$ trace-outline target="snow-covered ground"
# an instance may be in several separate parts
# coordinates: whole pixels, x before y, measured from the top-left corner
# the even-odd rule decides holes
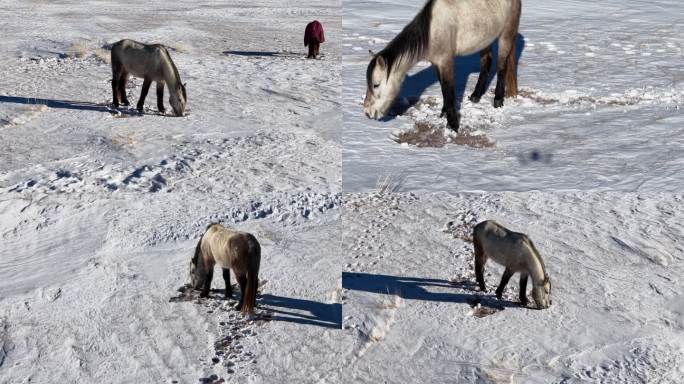
[[[492,107],[495,78],[479,105],[464,98],[461,108],[461,135],[447,138],[456,143],[443,143],[445,119],[440,119],[442,96],[434,70],[424,61],[414,68],[404,82],[399,103],[405,105],[416,104],[401,115],[381,121],[367,120],[362,111],[366,67],[370,59],[368,50],[379,51],[416,15],[424,2],[409,0],[386,0],[382,1],[345,1],[343,12],[343,101],[344,117],[343,174],[345,191],[371,191],[381,177],[392,176],[404,179],[402,191],[491,191],[568,190],[679,191],[684,184],[684,114],[681,109],[684,99],[684,71],[681,66],[684,46],[683,2],[675,0],[638,1],[609,0],[600,2],[543,0],[523,1],[519,43],[519,98],[507,101],[501,110]],[[456,59],[457,94],[471,95],[479,70],[478,54]],[[414,130],[418,127],[428,127],[434,137],[441,138],[438,148],[398,144],[392,139],[402,132]]]
[[[683,196],[651,193],[529,193],[415,194],[345,194],[342,247],[346,264],[343,279],[343,331],[356,342],[345,345],[349,382],[502,383],[679,383],[684,375],[684,255]],[[550,309],[540,310],[518,306],[518,277],[513,276],[500,302],[493,295],[503,269],[490,260],[485,268],[488,293],[478,291],[473,271],[472,226],[483,219],[495,219],[511,229],[529,234],[543,258],[552,284]]]
[[[340,374],[334,347],[341,336],[340,265],[338,240],[341,197],[340,71],[341,7],[340,1],[284,2],[272,0],[211,2],[203,0],[183,3],[163,1],[127,2],[0,1],[2,43],[0,65],[0,383],[97,382],[246,382],[317,381]],[[229,308],[235,302],[220,300],[220,291],[207,300],[187,300],[176,290],[188,281],[188,270],[195,243],[208,223],[216,221],[255,233],[262,245],[260,315],[250,321]],[[108,45],[122,38],[167,44],[188,91],[187,116],[159,116],[153,89],[148,96],[144,116],[127,109],[112,114]],[[314,19],[322,21],[328,41],[321,46],[322,60],[307,60],[302,40],[305,24]],[[142,80],[130,80],[129,99],[136,104]],[[213,286],[222,291],[224,283],[217,272]]]

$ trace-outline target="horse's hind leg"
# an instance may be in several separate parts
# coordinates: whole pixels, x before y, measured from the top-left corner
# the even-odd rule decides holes
[[[164,89],[165,83],[162,81],[158,81],[157,84],[156,95],[157,93],[157,104],[158,110],[161,114],[165,114],[165,109],[163,101],[164,93]]]
[[[112,85],[113,101],[113,105],[116,109],[119,105],[118,85],[119,79],[119,72],[118,74],[119,69],[115,68],[114,64],[112,64],[113,70]]]
[[[126,89],[128,78],[128,74],[125,70],[121,72],[118,83],[118,89],[119,99],[121,100],[121,104],[125,106],[129,106],[130,104],[127,98],[127,94]]]
[[[522,305],[526,306],[528,302],[526,294],[526,289],[527,285],[528,275],[527,273],[521,273],[519,283],[519,299]]]
[[[497,82],[495,91],[494,108],[502,107],[505,94],[506,94],[507,78],[510,78],[509,70],[515,71],[514,62],[515,64],[515,40],[516,42],[520,13],[520,3],[516,9],[517,15],[513,15],[498,40],[497,71]],[[515,92],[517,92],[517,79],[514,84],[508,84],[515,87]],[[512,67],[508,68],[510,63],[514,63]]]
[[[502,297],[503,292],[510,279],[514,273],[512,269],[506,268],[504,272],[500,283],[498,287],[495,292],[498,299],[501,299]]]
[[[244,274],[238,275],[236,276],[240,287],[240,291],[241,293],[239,302],[235,307],[236,310],[241,311],[244,303],[245,295],[247,284],[247,279],[246,274],[242,273]]]
[[[448,127],[457,132],[459,126],[455,103],[455,85],[453,75],[453,58],[450,57],[439,64],[436,67],[443,95],[444,102],[443,100],[442,117],[446,112]]]
[[[213,278],[213,265],[208,271],[205,279],[203,288],[200,294],[200,297],[204,298],[208,297],[210,291],[211,283],[211,282]]]
[[[320,46],[320,42],[316,41],[314,45],[314,58],[316,58],[320,56],[320,51],[319,53]]]
[[[232,296],[232,287],[230,281],[230,269],[226,268],[223,268],[223,277],[225,284],[225,298],[228,298]]]
[[[314,49],[313,42],[309,42],[308,47],[308,54],[307,58],[314,58]]]
[[[484,253],[481,245],[478,239],[474,235],[474,259],[476,279],[481,291],[486,291],[486,285],[484,279],[484,266],[486,262],[486,257]]]
[[[486,90],[486,86],[492,61],[491,45],[480,52],[480,72],[477,83],[473,92],[469,98],[470,102],[477,103],[481,100],[480,99]]]
[[[144,80],[141,92],[140,98],[137,104],[137,108],[139,112],[143,112],[144,106],[144,102],[152,82],[148,77],[145,77]]]
[[[502,35],[499,39],[499,43],[497,59],[497,82],[495,90],[494,107],[498,108],[503,106],[506,84],[506,77],[508,58],[510,54],[514,54],[512,51],[512,40]]]

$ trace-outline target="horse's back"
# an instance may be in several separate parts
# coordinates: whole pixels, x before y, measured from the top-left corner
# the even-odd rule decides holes
[[[137,77],[152,77],[155,81],[162,77],[161,68],[162,57],[166,51],[163,45],[159,44],[146,44],[128,39],[124,39],[112,45],[112,58],[121,63],[128,72]]]
[[[252,252],[251,252],[258,243],[253,235],[246,232],[229,229],[217,224],[209,227],[203,237],[203,250],[210,252],[215,261],[223,268],[231,268],[236,272],[245,271]]]
[[[527,235],[517,232],[512,231],[500,224],[491,220],[487,220],[476,225],[473,236],[477,237],[487,257],[492,259],[498,263],[504,265],[517,271],[521,271],[526,269],[530,259],[532,250],[528,245],[530,241]]]
[[[431,39],[430,56],[437,58],[445,54],[449,57],[468,55],[480,51],[488,46],[503,33],[504,29],[515,19],[519,17],[520,0],[434,0],[432,6],[430,31]]]

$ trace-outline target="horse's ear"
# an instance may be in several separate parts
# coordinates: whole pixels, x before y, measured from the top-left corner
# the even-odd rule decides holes
[[[370,48],[368,51],[371,57],[374,57],[375,55],[375,54]]]
[[[379,67],[379,68],[384,70],[386,67],[386,62],[383,56],[379,55],[377,57],[377,64]]]

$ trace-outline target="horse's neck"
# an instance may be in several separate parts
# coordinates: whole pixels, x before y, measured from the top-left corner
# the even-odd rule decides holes
[[[395,69],[392,71],[395,76],[399,76],[401,80],[414,65],[423,59],[423,57],[412,57],[408,54],[400,56],[395,63]]]

